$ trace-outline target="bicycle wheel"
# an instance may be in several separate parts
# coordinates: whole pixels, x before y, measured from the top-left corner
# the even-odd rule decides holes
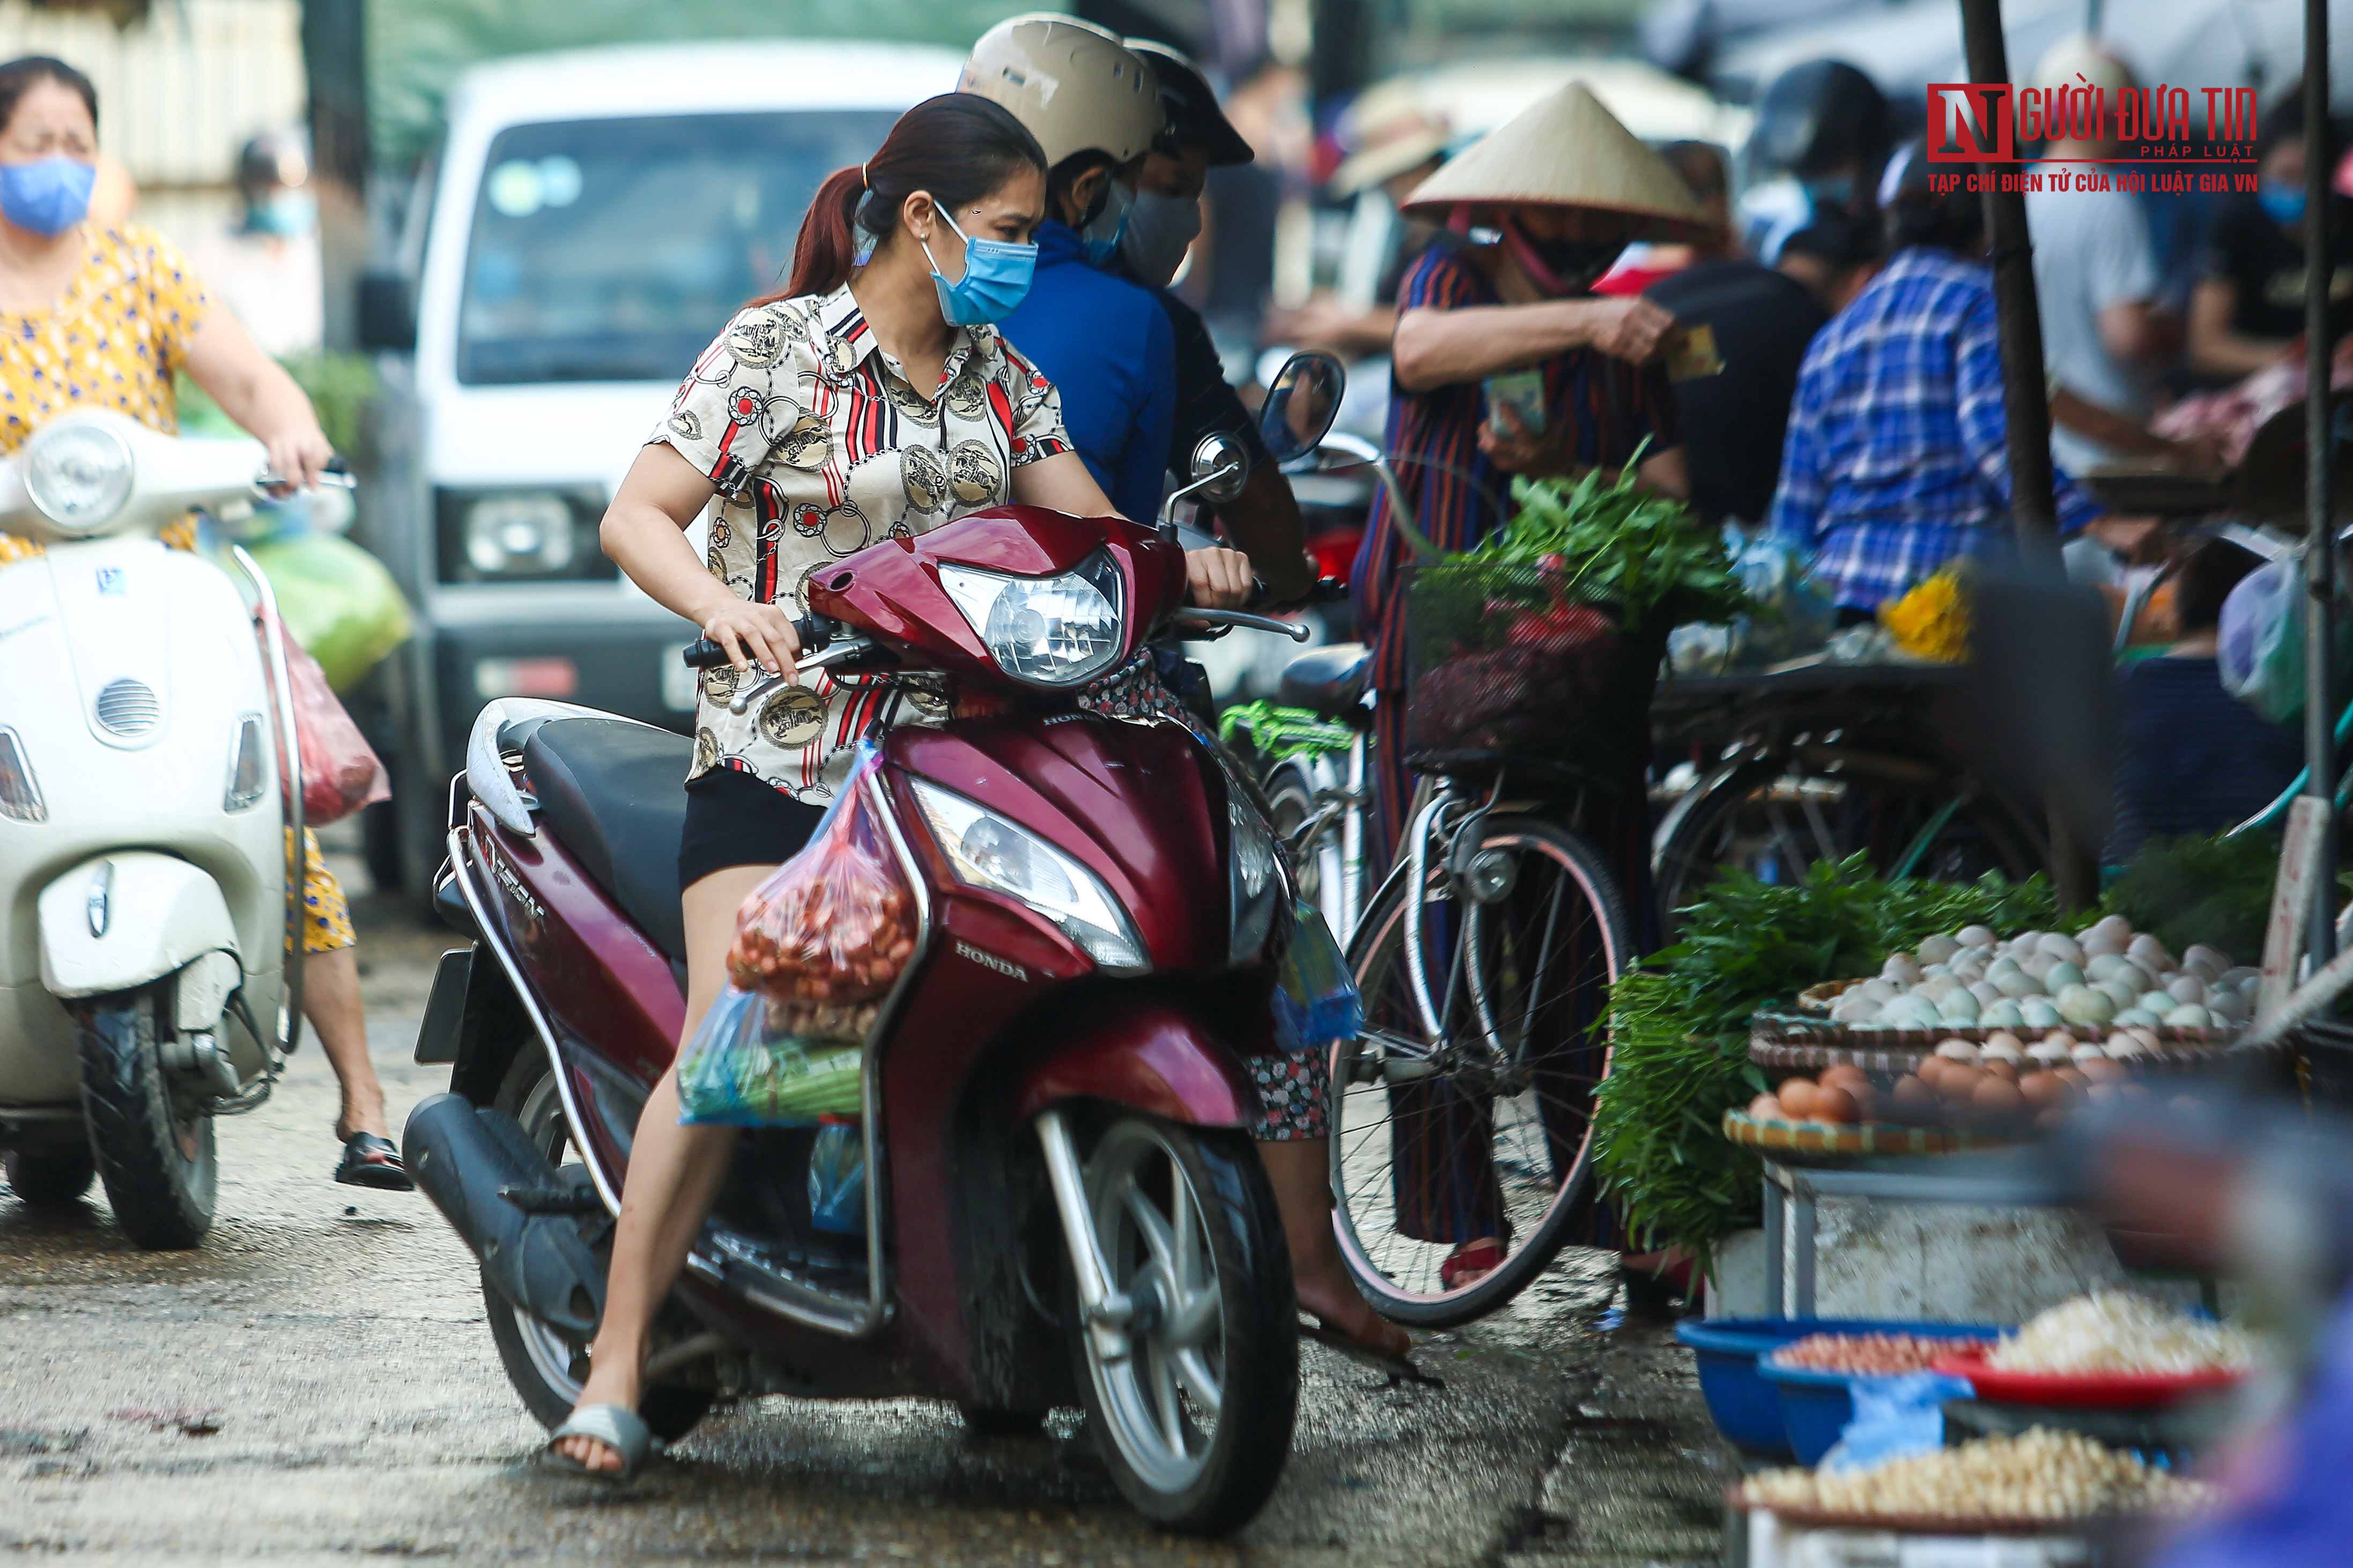
[[[1453,847],[1461,876],[1433,868],[1424,897],[1424,942],[1433,1003],[1442,1027],[1433,1038],[1414,999],[1405,955],[1409,872],[1390,877],[1350,943],[1350,963],[1367,1010],[1365,1032],[1335,1047],[1332,1171],[1337,1234],[1347,1267],[1379,1311],[1398,1322],[1436,1329],[1470,1321],[1507,1302],[1552,1261],[1591,1205],[1590,1123],[1594,1092],[1609,1069],[1610,1044],[1599,1030],[1608,984],[1634,963],[1634,942],[1622,892],[1597,853],[1556,823],[1519,816],[1486,819],[1473,846]],[[1458,1245],[1493,1236],[1504,1246],[1501,1264],[1474,1283],[1446,1284],[1441,1267]]]
[[[1704,792],[1662,820],[1653,858],[1653,880],[1664,929],[1672,935],[1678,911],[1698,900],[1708,884],[1728,870],[1742,870],[1770,883],[1800,881],[1812,864],[1867,851],[1878,875],[1968,883],[1992,870],[2022,879],[2045,863],[2040,834],[2006,798],[1977,783],[1907,757],[1859,755],[1843,758],[1837,773],[1810,770],[1798,758],[1761,760],[1699,786]]]

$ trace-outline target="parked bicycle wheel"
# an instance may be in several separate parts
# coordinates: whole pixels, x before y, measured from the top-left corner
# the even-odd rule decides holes
[[[1415,999],[1408,962],[1409,871],[1394,874],[1375,900],[1350,946],[1350,963],[1367,1009],[1365,1033],[1335,1047],[1332,1172],[1342,1253],[1360,1286],[1385,1317],[1416,1326],[1440,1328],[1477,1319],[1510,1300],[1553,1260],[1591,1204],[1590,1123],[1594,1092],[1609,1069],[1609,1042],[1599,1030],[1608,984],[1634,962],[1634,940],[1622,893],[1597,853],[1560,826],[1535,817],[1490,817],[1465,843],[1436,846],[1425,897],[1423,941],[1431,1002],[1442,1028],[1430,1031]],[[1501,1261],[1476,1281],[1443,1278],[1457,1247],[1488,1238],[1501,1243]]]
[[[2042,868],[2045,859],[2041,832],[2010,800],[1983,784],[1911,756],[1842,753],[1836,773],[1810,764],[1803,756],[1770,756],[1722,772],[1698,784],[1662,818],[1655,836],[1653,880],[1664,929],[1674,931],[1679,910],[1696,902],[1708,884],[1728,870],[1744,870],[1771,883],[1801,880],[1812,864],[1867,851],[1879,875],[1968,883],[1992,870],[2021,879]]]

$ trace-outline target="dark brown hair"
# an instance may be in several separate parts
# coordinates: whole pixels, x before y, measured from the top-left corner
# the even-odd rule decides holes
[[[2176,575],[2173,605],[2179,636],[2185,637],[2217,627],[2224,602],[2237,584],[2263,563],[2255,553],[2225,538],[2211,535],[2195,545],[2181,561]]]
[[[33,86],[43,80],[52,81],[76,93],[83,100],[95,128],[99,118],[97,94],[90,79],[70,65],[51,57],[27,56],[0,65],[0,131],[5,131],[22,98]]]
[[[882,145],[862,168],[852,165],[835,172],[818,188],[800,231],[785,290],[753,302],[831,291],[849,280],[862,238],[880,246],[899,227],[901,207],[911,194],[925,191],[945,210],[981,199],[997,189],[1025,164],[1045,174],[1046,158],[1035,137],[1004,107],[974,94],[950,93],[927,100],[902,113]]]

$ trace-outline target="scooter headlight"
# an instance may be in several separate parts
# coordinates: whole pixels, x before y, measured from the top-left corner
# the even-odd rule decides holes
[[[1010,576],[964,566],[942,564],[940,582],[1005,673],[1035,685],[1055,688],[1075,686],[1104,671],[1118,656],[1125,639],[1121,609],[1123,582],[1117,566],[1107,552],[1098,551],[1070,573],[1045,578]]]
[[[118,432],[91,422],[56,425],[35,436],[27,444],[22,464],[22,479],[28,498],[44,517],[61,529],[85,533],[98,529],[121,510],[132,489],[135,464],[129,445]]]
[[[1094,872],[1028,830],[966,798],[920,780],[909,781],[931,830],[961,882],[1011,897],[1050,920],[1106,973],[1146,973],[1151,965],[1128,916]]]

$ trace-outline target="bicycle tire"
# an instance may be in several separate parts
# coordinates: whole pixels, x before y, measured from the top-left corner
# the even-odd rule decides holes
[[[1558,824],[1533,816],[1487,818],[1465,863],[1493,851],[1512,858],[1512,886],[1491,909],[1546,910],[1546,934],[1514,950],[1533,956],[1523,1014],[1530,1033],[1544,1027],[1563,1041],[1529,1072],[1525,1089],[1504,1098],[1475,1061],[1445,1066],[1446,1041],[1423,1063],[1398,1043],[1394,1025],[1413,1015],[1403,986],[1407,872],[1394,872],[1375,899],[1348,949],[1349,964],[1366,1002],[1367,1033],[1334,1047],[1332,1162],[1335,1229],[1345,1265],[1378,1311],[1398,1322],[1436,1330],[1472,1321],[1506,1304],[1551,1264],[1595,1202],[1590,1139],[1593,1094],[1610,1070],[1611,1047],[1606,1033],[1567,1043],[1601,1020],[1606,985],[1635,963],[1634,933],[1623,892],[1595,849]],[[1444,1258],[1477,1232],[1438,1239],[1406,1235],[1406,1225],[1440,1229],[1425,1220],[1399,1221],[1406,1183],[1398,1171],[1398,1121],[1410,1119],[1426,1128],[1485,1124],[1487,1173],[1461,1182],[1473,1143],[1459,1137],[1444,1161],[1430,1161],[1426,1148],[1408,1160],[1455,1167],[1434,1183],[1454,1198],[1467,1185],[1473,1212],[1488,1197],[1506,1220],[1503,1262],[1477,1282],[1447,1289],[1438,1276]],[[1509,995],[1514,984],[1504,946],[1511,921],[1495,916],[1493,941],[1482,951],[1491,995]],[[1556,951],[1570,953],[1566,1017],[1535,1022],[1552,1005],[1542,991],[1546,963]],[[1493,1031],[1497,1018],[1477,1019],[1465,987],[1448,984],[1439,1003],[1451,1041],[1458,1016],[1474,1031]],[[1455,916],[1442,942],[1450,977],[1475,922]],[[1440,871],[1426,915],[1464,904],[1452,879]],[[1430,1205],[1431,1173],[1423,1170],[1411,1205]],[[1551,874],[1550,891],[1529,880],[1530,868]]]

